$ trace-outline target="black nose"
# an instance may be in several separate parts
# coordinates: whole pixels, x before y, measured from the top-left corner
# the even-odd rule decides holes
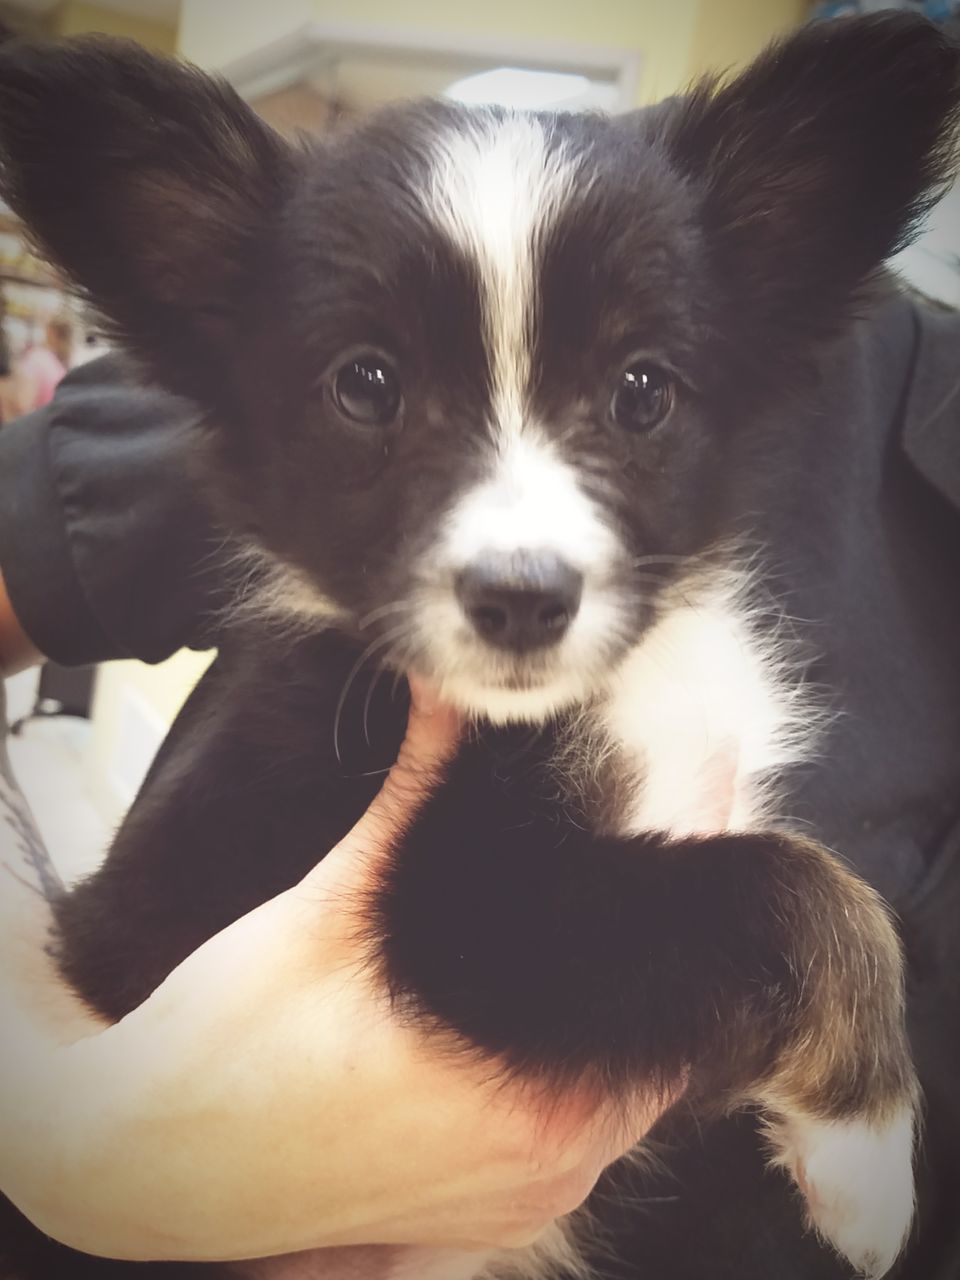
[[[553,645],[562,638],[579,609],[583,576],[558,557],[547,553],[518,552],[507,554],[488,554],[478,559],[461,572],[456,583],[456,591],[465,613],[480,636],[495,647],[522,652]]]

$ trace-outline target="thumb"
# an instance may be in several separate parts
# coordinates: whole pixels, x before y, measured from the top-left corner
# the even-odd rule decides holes
[[[437,784],[444,767],[452,757],[460,738],[461,726],[459,716],[453,708],[441,702],[434,688],[418,677],[410,676],[411,703],[406,733],[395,764],[368,812],[384,809],[394,811],[401,820],[412,815]]]
[[[308,875],[302,883],[322,884],[325,889],[356,887],[374,877],[399,836],[440,781],[444,767],[453,756],[460,738],[461,722],[454,709],[441,702],[432,688],[416,677],[410,677],[411,704],[405,736],[397,758],[381,789],[365,813],[351,830]]]

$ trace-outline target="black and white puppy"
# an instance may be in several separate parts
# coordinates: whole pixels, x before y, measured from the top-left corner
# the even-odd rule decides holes
[[[148,375],[199,404],[198,474],[255,569],[254,603],[167,743],[103,870],[59,904],[63,971],[93,1005],[114,1017],[135,1005],[202,938],[297,878],[360,814],[401,736],[405,710],[370,671],[423,672],[477,724],[435,797],[400,844],[378,899],[364,905],[372,955],[400,1005],[504,1070],[559,1085],[584,1082],[617,1094],[684,1081],[686,1103],[701,1111],[759,1106],[775,1160],[797,1180],[814,1227],[867,1277],[885,1273],[910,1229],[916,1087],[903,1027],[901,955],[882,902],[831,854],[791,832],[776,783],[815,750],[820,711],[780,616],[775,570],[791,548],[764,544],[762,513],[802,498],[803,519],[817,521],[817,503],[778,428],[778,414],[803,394],[886,258],[904,242],[951,167],[960,95],[958,50],[923,20],[891,15],[808,28],[770,50],[738,78],[621,118],[511,113],[434,103],[394,109],[330,140],[285,145],[221,82],[122,44],[11,45],[0,54],[1,189],[43,246],[108,318]],[[418,1278],[541,1276],[578,1265],[574,1222],[530,1252],[407,1265]],[[281,1275],[282,1260],[234,1273]]]

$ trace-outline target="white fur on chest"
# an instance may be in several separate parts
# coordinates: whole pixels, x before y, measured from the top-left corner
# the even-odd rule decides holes
[[[712,587],[677,591],[640,644],[628,656],[610,682],[608,698],[600,713],[601,731],[626,767],[637,769],[636,791],[620,822],[622,835],[661,830],[675,837],[755,828],[771,820],[773,782],[784,768],[811,754],[817,721],[795,665],[785,661],[782,643],[753,617],[740,582],[733,576]]]

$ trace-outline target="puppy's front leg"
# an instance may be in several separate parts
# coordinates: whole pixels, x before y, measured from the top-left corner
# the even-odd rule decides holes
[[[778,1161],[786,1165],[804,1192],[813,1224],[865,1274],[881,1276],[900,1250],[912,1216],[912,1137],[916,1088],[903,1027],[901,958],[894,930],[877,895],[816,845],[781,834],[745,834],[670,842],[655,834],[624,840],[596,838],[545,811],[533,814],[505,788],[476,805],[476,760],[463,759],[411,829],[372,908],[372,928],[395,999],[411,1014],[459,1032],[465,1050],[483,1055],[503,1068],[557,1086],[586,1083],[626,1095],[639,1085],[672,1087],[687,1077],[689,1101],[704,1110],[758,1103],[767,1110]]]
[[[791,964],[800,981],[793,1027],[775,1066],[754,1091],[754,1100],[764,1108],[775,1162],[788,1170],[805,1195],[810,1222],[867,1277],[884,1276],[899,1255],[910,1229],[914,1207],[913,1159],[919,1095],[904,1024],[903,969],[899,942],[888,913],[877,895],[826,851],[807,842],[793,841],[779,852],[785,871],[781,892],[802,902],[792,921]]]

